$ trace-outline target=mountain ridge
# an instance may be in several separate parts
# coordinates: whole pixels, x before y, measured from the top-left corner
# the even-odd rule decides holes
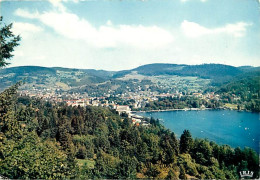
[[[189,76],[194,76],[213,80],[215,84],[220,84],[224,82],[226,82],[230,80],[236,76],[249,72],[255,71],[259,71],[259,67],[247,66],[235,67],[235,66],[220,64],[207,64],[193,65],[179,64],[159,63],[155,63],[153,64],[149,64],[143,65],[133,69],[129,70],[118,71],[118,72],[114,74],[114,78],[122,77],[134,71],[136,71],[140,74],[149,76],[164,75],[168,75]]]
[[[145,68],[146,70],[148,66],[149,67],[154,66],[160,67],[165,66],[168,68],[170,67],[168,66],[181,67],[186,67],[190,66],[192,67],[210,65],[218,65],[224,67],[231,67],[236,68],[242,70],[246,70],[259,69],[260,67],[260,66],[252,66],[248,65],[240,66],[235,66],[217,63],[206,63],[194,65],[185,64],[181,64],[163,63],[150,63],[152,64],[147,64],[141,65],[137,67],[131,69],[121,70],[115,71],[117,70],[109,70],[99,69],[89,68],[91,69],[85,68],[75,68],[56,66],[51,67],[41,66],[30,65],[18,66],[8,67],[1,69],[0,70],[0,71],[13,69],[24,68],[38,68],[53,69],[57,70],[61,69],[63,70],[82,71],[90,71],[107,72],[114,73],[118,72],[131,71],[141,70]]]
[[[227,82],[231,80],[236,77],[253,76],[259,76],[260,67],[246,66],[237,67],[228,65],[220,64],[211,64],[191,65],[181,64],[159,63],[155,63],[151,64],[147,64],[128,70],[117,71],[113,71],[90,69],[79,69],[75,68],[55,67],[31,66],[20,66],[0,69],[0,90],[26,78],[26,82],[33,84],[44,84],[48,86],[54,86],[58,83],[64,83],[69,86],[74,87],[80,86],[88,84],[102,83],[111,80],[115,80],[129,74],[133,72],[145,76],[163,76],[168,75],[173,76],[177,75],[178,76],[189,77],[187,76],[197,77],[205,79],[210,79],[213,85],[219,85]]]

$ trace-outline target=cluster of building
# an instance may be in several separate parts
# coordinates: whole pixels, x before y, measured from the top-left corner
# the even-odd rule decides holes
[[[108,107],[112,109],[114,109],[120,114],[124,113],[130,118],[131,118],[132,122],[138,126],[140,125],[144,126],[148,126],[150,124],[146,121],[145,121],[143,117],[132,113],[131,108],[127,105],[119,105],[117,104],[113,101],[109,102],[106,98],[107,97],[88,97],[87,95],[83,95],[78,93],[68,94],[60,93],[58,90],[54,91],[50,89],[42,89],[32,88],[30,91],[26,90],[21,90],[19,95],[23,96],[36,97],[47,101],[56,102],[65,102],[69,106],[79,106],[83,107],[88,106],[95,106]],[[141,107],[140,104],[136,103],[136,107]],[[138,102],[140,103],[139,99]]]
[[[106,101],[104,97],[99,97],[95,98],[89,97],[91,98],[75,99],[64,100],[64,102],[66,102],[68,106],[79,106],[83,107],[88,106],[97,106],[108,107],[112,107],[114,110],[116,107],[117,106],[113,103],[114,102],[110,103],[109,104],[107,99]]]
[[[21,95],[26,95],[32,97],[37,97],[47,101],[56,102],[66,102],[70,106],[96,106],[109,107],[115,109],[119,107],[117,101],[109,101],[108,98],[112,96],[116,98],[120,99],[124,102],[127,102],[128,107],[130,106],[136,109],[145,107],[147,103],[158,100],[160,98],[173,97],[180,98],[183,96],[190,96],[208,100],[214,99],[217,100],[221,99],[219,95],[213,92],[204,94],[200,93],[192,93],[188,95],[184,93],[176,91],[175,93],[163,93],[159,94],[158,92],[144,91],[134,92],[130,92],[126,94],[116,94],[118,95],[107,94],[103,97],[89,97],[87,93],[82,94],[80,93],[74,93],[70,94],[65,91],[60,91],[60,89],[56,89],[38,88],[33,87],[30,91],[26,90],[19,91]]]
[[[172,97],[175,98],[180,98],[183,96],[190,96],[199,98],[207,100],[215,99],[216,100],[220,100],[220,96],[214,92],[208,93],[203,94],[198,92],[186,94],[186,93],[176,91],[175,93],[161,93],[161,94],[156,91],[155,92],[149,91],[127,92],[129,93],[119,94],[115,95],[110,92],[106,93],[103,97],[91,97],[86,93],[83,94],[79,93],[74,93],[70,94],[65,91],[56,88],[52,89],[42,88],[37,88],[33,87],[30,91],[26,90],[19,91],[21,95],[40,98],[47,101],[56,102],[65,102],[69,106],[83,106],[81,107],[90,106],[95,106],[108,107],[116,110],[119,114],[124,113],[128,115],[132,119],[133,123],[138,125],[141,124],[145,126],[149,124],[142,119],[144,118],[132,113],[131,107],[132,108],[136,109],[145,107],[147,103],[158,100],[160,98]],[[117,103],[117,99],[120,99],[128,105],[118,105],[123,103]],[[116,99],[113,101],[109,100],[109,97],[113,97]],[[232,98],[237,99],[236,95]]]
[[[35,89],[35,88],[29,91],[27,90],[21,90],[20,93],[21,96],[28,96],[32,98],[35,97],[48,101],[55,102],[61,102],[63,101],[62,96],[61,94],[58,94],[53,91],[49,89]]]
[[[127,105],[118,105],[114,103],[115,102],[110,103],[103,97],[100,98],[90,98],[75,100],[65,100],[68,106],[83,106],[81,107],[90,106],[96,106],[109,107],[116,110],[119,114],[125,113],[129,118],[131,118],[133,124],[136,124],[138,127],[139,125],[148,126],[149,124],[146,120],[145,122],[143,117],[132,113],[131,108]]]

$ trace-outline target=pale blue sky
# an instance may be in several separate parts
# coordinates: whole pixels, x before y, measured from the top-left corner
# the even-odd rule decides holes
[[[247,65],[260,66],[260,16],[258,0],[149,0],[145,1],[137,0],[47,0],[12,1],[0,1],[1,13],[6,24],[13,22],[13,31],[22,36],[21,45],[16,48],[15,55],[11,62],[11,66],[32,65],[46,66],[50,67],[55,66],[78,68],[89,68],[111,70],[118,70],[134,68],[140,65],[151,63],[169,63],[186,64],[219,63],[237,66]]]

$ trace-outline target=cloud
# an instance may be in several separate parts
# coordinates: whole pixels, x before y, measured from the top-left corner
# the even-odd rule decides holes
[[[55,8],[59,8],[57,9],[62,12],[66,11],[66,7],[62,4],[62,2],[66,2],[69,0],[48,0]]]
[[[43,31],[44,30],[40,27],[33,24],[28,23],[16,22],[14,23],[13,24],[13,30],[15,34],[33,33],[35,33]]]
[[[19,35],[21,35],[22,39],[26,39],[28,40],[30,38],[38,38],[36,37],[40,34],[39,33],[43,32],[43,29],[40,27],[30,23],[18,22],[14,22],[13,25],[13,30],[14,34]]]
[[[130,25],[115,25],[108,19],[107,23],[98,27],[95,27],[89,22],[86,19],[80,18],[75,14],[66,12],[45,12],[42,14],[37,14],[35,17],[43,23],[53,29],[57,33],[67,38],[84,41],[87,43],[96,47],[103,48],[115,47],[123,45],[126,46],[133,46],[139,48],[155,48],[162,47],[171,43],[174,39],[172,34],[166,30],[157,26]],[[34,16],[25,10],[18,9],[15,14],[19,16],[31,18]]]
[[[59,10],[59,11],[64,12],[67,10],[66,7],[61,3],[65,2],[65,3],[69,2],[78,3],[80,1],[86,1],[84,0],[48,0],[53,6]]]
[[[183,21],[180,28],[168,30],[158,25],[153,25],[147,26],[139,24],[117,24],[110,19],[106,19],[105,23],[99,26],[95,26],[87,19],[72,13],[63,6],[68,5],[71,1],[60,0],[56,2],[52,1],[53,9],[44,12],[22,9],[17,9],[14,13],[18,16],[26,18],[23,22],[32,22],[36,24],[18,22],[14,23],[15,32],[22,35],[22,41],[15,51],[12,66],[25,65],[58,66],[80,68],[107,69],[108,70],[120,70],[132,68],[145,64],[158,62],[188,64],[213,63],[224,63],[234,65],[259,65],[259,53],[251,53],[248,48],[250,43],[247,40],[248,37],[242,38],[233,38],[245,36],[249,23],[243,22],[234,23],[214,28],[203,26],[195,22]],[[196,0],[196,2],[203,2],[200,0]]]
[[[184,34],[188,37],[196,38],[204,35],[208,35],[215,34],[213,35],[220,34],[227,34],[231,35],[235,37],[242,37],[245,35],[247,28],[247,27],[251,25],[250,23],[240,22],[233,24],[227,24],[227,25],[223,27],[213,28],[208,28],[204,27],[197,23],[184,20],[181,25],[181,28]]]
[[[32,13],[29,12],[23,9],[18,8],[15,12],[15,15],[26,18],[33,19],[37,18],[39,15],[39,13],[38,12]]]

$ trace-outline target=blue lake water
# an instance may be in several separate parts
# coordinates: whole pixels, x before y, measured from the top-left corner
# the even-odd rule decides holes
[[[193,137],[206,138],[219,144],[227,144],[233,147],[238,147],[238,146],[242,148],[246,147],[250,147],[259,152],[260,122],[258,113],[242,112],[226,110],[206,110],[202,111],[174,111],[152,112],[140,112],[136,114],[146,117],[153,117],[160,120],[164,125],[175,133],[177,137],[180,137],[184,129],[188,129],[191,133]]]

